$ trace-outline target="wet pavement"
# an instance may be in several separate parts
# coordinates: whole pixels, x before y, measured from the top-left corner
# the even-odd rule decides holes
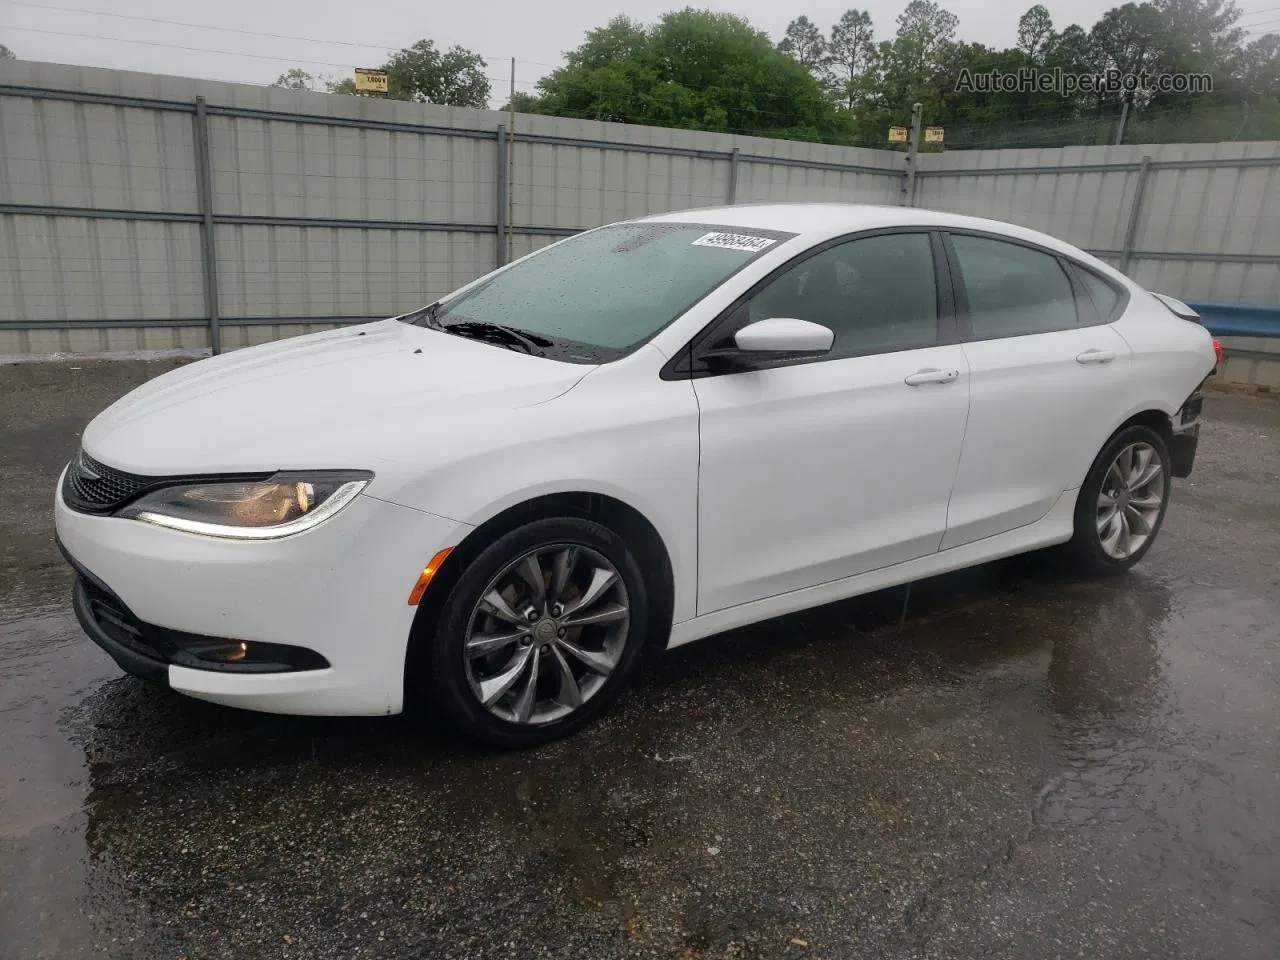
[[[1160,541],[1130,576],[1107,582],[1072,581],[1038,558],[1020,558],[915,585],[904,621],[899,589],[728,634],[657,657],[613,715],[576,738],[530,752],[491,754],[404,718],[334,721],[252,715],[189,700],[124,676],[81,635],[67,603],[70,580],[51,538],[51,485],[92,413],[174,361],[0,366],[0,958],[605,957],[1277,957],[1280,953],[1280,401],[1212,394],[1194,477],[1178,482]]]

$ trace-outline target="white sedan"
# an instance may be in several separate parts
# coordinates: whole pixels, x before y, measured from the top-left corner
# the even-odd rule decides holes
[[[1054,544],[1094,573],[1123,572],[1147,553],[1163,522],[1172,477],[1190,472],[1197,440],[1201,385],[1214,369],[1216,344],[1185,304],[1149,293],[1102,262],[1059,240],[1009,224],[914,209],[849,205],[761,205],[698,210],[613,224],[571,237],[504,267],[409,315],[247,349],[174,370],[138,388],[92,420],[54,498],[58,539],[77,573],[73,605],[86,632],[129,672],[156,678],[190,696],[269,712],[334,715],[392,714],[419,696],[464,733],[500,745],[527,745],[572,732],[611,705],[643,653],[831,601]]]

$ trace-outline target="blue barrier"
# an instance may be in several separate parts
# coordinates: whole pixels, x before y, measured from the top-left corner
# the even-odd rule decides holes
[[[1184,301],[1200,314],[1203,325],[1212,333],[1219,336],[1249,336],[1280,337],[1280,305],[1260,305],[1233,303],[1194,302]]]

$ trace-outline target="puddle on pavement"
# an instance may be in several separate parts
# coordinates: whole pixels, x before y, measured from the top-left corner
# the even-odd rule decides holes
[[[550,944],[597,957],[636,950],[772,956],[825,928],[828,946],[881,942],[920,949],[931,918],[950,918],[957,890],[980,902],[965,878],[995,877],[1048,846],[1058,859],[1038,872],[1088,884],[1110,868],[1137,885],[1110,891],[1151,914],[1154,894],[1227,923],[1218,946],[1237,956],[1277,939],[1277,730],[1276,585],[1268,573],[1194,546],[1210,542],[1213,517],[1187,516],[1138,573],[1112,582],[1074,582],[1036,558],[1021,558],[915,585],[904,621],[900,589],[744,629],[658,657],[613,715],[572,740],[521,753],[486,753],[412,719],[324,720],[253,715],[204,704],[125,677],[81,635],[65,600],[70,581],[43,527],[9,522],[0,549],[0,921],[11,956],[380,956],[526,954]]]
[[[1150,577],[1081,585],[999,565],[916,587],[910,615],[900,626],[901,590],[766,624],[664,656],[615,716],[575,740],[527,753],[490,755],[407,719],[334,721],[253,715],[202,704],[120,677],[80,637],[65,608],[35,589],[29,615],[8,597],[0,644],[11,670],[2,709],[18,723],[6,740],[5,770],[23,773],[5,786],[6,896],[0,910],[30,955],[73,956],[72,942],[164,951],[251,920],[274,928],[231,937],[229,949],[253,951],[284,936],[341,944],[344,925],[358,940],[413,916],[415,929],[481,931],[490,914],[540,904],[541,920],[658,938],[675,933],[645,926],[664,911],[651,877],[715,886],[717,849],[743,843],[742,820],[777,834],[751,841],[770,850],[799,822],[846,808],[836,791],[852,750],[863,775],[854,820],[910,823],[919,799],[900,796],[900,778],[873,775],[882,762],[964,785],[967,763],[1017,782],[1010,765],[1048,775],[1035,812],[1039,825],[1119,825],[1156,851],[1178,834],[1203,833],[1210,810],[1184,809],[1175,791],[1206,748],[1177,703],[1169,668],[1196,655],[1181,644],[1211,628],[1248,631],[1261,613],[1236,598],[1229,613],[1200,614]],[[688,901],[679,916],[682,944],[719,943],[771,919],[704,895]],[[1211,832],[1213,843],[1259,884],[1269,868],[1231,837],[1235,824]],[[1016,715],[1016,727],[1001,729],[973,712],[981,702]],[[1153,793],[1160,824],[1128,802],[1134,792]],[[1228,793],[1213,802],[1234,808]]]

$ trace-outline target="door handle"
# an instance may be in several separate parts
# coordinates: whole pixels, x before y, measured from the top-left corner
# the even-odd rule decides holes
[[[1081,353],[1076,356],[1076,362],[1083,364],[1104,364],[1112,362],[1116,357],[1115,352],[1108,350],[1090,349]]]
[[[959,378],[959,369],[948,369],[926,368],[905,377],[904,382],[910,386],[919,386],[929,384],[945,384],[953,382]]]

